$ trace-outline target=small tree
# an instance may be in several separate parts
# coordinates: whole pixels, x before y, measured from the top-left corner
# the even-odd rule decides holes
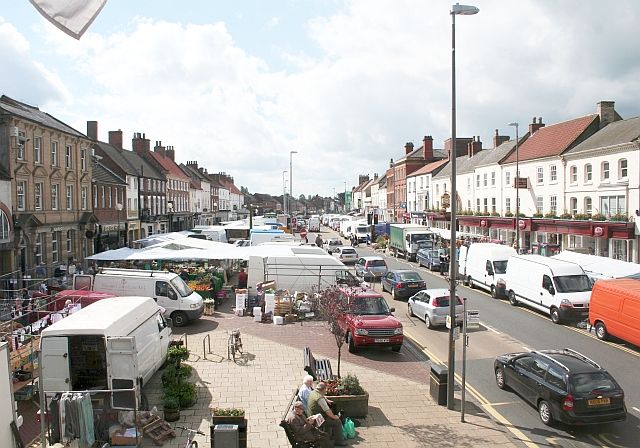
[[[337,376],[340,378],[341,348],[346,341],[346,328],[340,325],[341,315],[347,310],[348,304],[346,296],[336,287],[331,287],[322,291],[319,298],[318,309],[320,316],[326,321],[329,328],[335,339],[338,350]]]

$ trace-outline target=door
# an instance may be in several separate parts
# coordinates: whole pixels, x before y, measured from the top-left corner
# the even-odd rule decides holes
[[[167,311],[165,313],[168,317],[173,312],[180,309],[180,304],[176,293],[170,283],[166,281],[159,280],[155,282],[154,293],[154,300]]]
[[[521,395],[528,401],[533,404],[536,404],[538,396],[540,396],[546,372],[549,366],[549,362],[537,357],[533,357],[531,362],[525,368],[525,375],[520,377],[522,384]]]
[[[156,316],[159,334],[160,356],[159,365],[156,367],[160,367],[164,362],[166,360],[168,348],[172,332],[162,314],[158,313]]]
[[[111,389],[132,389],[137,386],[138,371],[136,345],[134,337],[109,337],[107,340],[107,356],[109,372],[109,382]],[[130,392],[132,391],[112,393],[112,407],[115,409],[130,409],[134,408],[139,399],[139,388],[134,392]]]
[[[426,296],[424,292],[420,292],[414,296],[414,298],[412,306],[414,314],[415,314],[421,318],[424,318],[426,311],[425,303],[426,299]]]
[[[484,284],[488,286],[494,285],[493,284],[494,272],[491,260],[486,260],[485,266],[484,277]]]
[[[554,291],[553,284],[551,278],[547,275],[543,275],[542,283],[542,287],[539,294],[540,298],[539,305],[549,310],[551,304],[554,302],[554,298],[550,291]]]
[[[68,338],[65,336],[49,337],[42,338],[41,347],[41,355],[43,382],[44,391],[62,391],[71,390],[69,364],[69,351]]]
[[[517,359],[510,365],[511,371],[509,384],[512,389],[526,399],[526,389],[527,391],[526,377],[529,372],[534,361],[532,357],[528,355],[526,355]]]
[[[381,281],[383,284],[383,289],[385,289],[390,292],[391,292],[394,287],[394,274],[392,273],[388,273],[387,275],[383,277]]]
[[[73,290],[83,290],[88,291],[93,290],[93,276],[87,275],[78,274],[73,277]]]

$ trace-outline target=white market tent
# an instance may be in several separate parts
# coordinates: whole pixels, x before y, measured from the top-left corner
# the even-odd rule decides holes
[[[550,258],[555,258],[576,263],[580,265],[588,276],[595,278],[623,278],[640,274],[640,264],[627,262],[606,257],[579,253],[568,250],[565,250]]]

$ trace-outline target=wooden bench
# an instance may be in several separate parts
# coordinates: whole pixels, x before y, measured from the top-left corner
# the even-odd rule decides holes
[[[304,441],[300,442],[295,440],[294,432],[292,428],[286,420],[288,414],[292,408],[294,402],[298,400],[297,390],[294,390],[292,397],[285,411],[285,413],[280,423],[280,425],[284,430],[291,447],[296,448],[318,448],[319,446],[315,442],[311,441]]]
[[[320,380],[321,381],[327,381],[335,378],[332,371],[330,360],[326,359],[316,359],[313,355],[309,347],[305,347],[303,352],[304,356],[304,370],[313,377],[314,381]]]

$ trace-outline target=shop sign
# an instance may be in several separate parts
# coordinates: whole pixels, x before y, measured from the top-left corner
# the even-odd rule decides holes
[[[480,222],[480,226],[483,227],[487,227],[487,220],[483,219]]]
[[[526,228],[526,221],[521,219],[519,219],[518,222],[518,228],[522,230]]]
[[[594,232],[594,236],[599,237],[603,236],[604,232],[604,228],[600,226],[595,226],[593,232]]]
[[[528,178],[519,177],[515,177],[517,178],[514,178],[514,188],[519,189],[528,189]]]
[[[443,208],[449,208],[450,204],[450,196],[448,193],[444,193],[441,197],[441,203]]]

